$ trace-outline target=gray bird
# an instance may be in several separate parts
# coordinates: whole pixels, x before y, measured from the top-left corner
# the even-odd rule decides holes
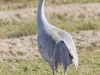
[[[38,7],[37,20],[38,36],[37,40],[38,46],[39,51],[44,60],[48,63],[51,68],[53,75],[55,75],[55,69],[57,69],[58,65],[58,64],[62,63],[63,65],[64,71],[64,75],[66,75],[66,71],[69,65],[73,62],[77,69],[78,65],[78,57],[75,45],[73,40],[70,34],[65,31],[58,28],[48,23],[48,21],[46,19],[44,12],[44,4],[45,0],[40,0],[39,3]]]

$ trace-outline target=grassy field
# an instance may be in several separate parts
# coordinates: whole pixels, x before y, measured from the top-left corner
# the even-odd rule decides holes
[[[38,3],[39,0],[0,0],[0,10],[12,10],[26,8],[30,8],[37,7]],[[94,3],[100,2],[100,0],[60,0],[53,3],[52,4],[52,0],[46,0],[45,6],[46,4],[46,6],[57,5],[66,4],[79,3],[93,3],[96,2]]]
[[[36,34],[36,25],[35,21],[21,22],[11,21],[13,22],[6,22],[0,21],[0,38],[9,38],[18,37],[25,36],[29,35]]]
[[[1,61],[0,66],[0,75],[51,75],[52,72],[51,71],[48,65],[43,59],[38,56],[34,59],[32,60],[17,60],[13,61],[13,60],[4,61],[3,64]],[[100,58],[99,60],[100,56],[100,51],[98,49],[100,49],[100,47],[91,47],[87,50],[86,48],[86,50],[80,49],[78,47],[79,61],[79,66],[77,70],[75,68],[73,64],[69,66],[68,73],[68,75],[99,75],[100,73]],[[63,68],[64,67],[60,66],[59,65],[58,70],[56,70],[57,75],[63,75]],[[96,50],[93,49],[97,49],[95,48],[99,48]]]
[[[10,22],[3,22],[1,19],[0,24],[0,38],[8,38],[19,37],[23,36],[32,35],[37,33],[36,21],[30,21],[18,22],[14,21]],[[84,20],[77,21],[73,20],[67,20],[62,17],[58,17],[58,19],[55,19],[49,20],[49,22],[57,27],[58,27],[69,32],[74,32],[88,30],[100,30],[100,19],[96,19]]]
[[[5,60],[4,62],[0,62],[0,75],[51,75],[52,72],[51,71],[48,65],[41,57],[37,56],[36,57],[36,58],[32,60],[22,60],[18,59],[12,60]],[[99,47],[94,44],[92,44],[96,47],[90,47],[84,50],[82,47],[77,47],[79,58],[79,66],[77,70],[75,69],[74,65],[70,65],[70,66],[68,70],[68,75],[100,75],[100,47]],[[7,22],[3,22],[1,19],[0,21],[0,39],[8,38],[12,38],[25,36],[30,35],[37,34],[36,21],[30,20],[32,21],[25,21],[19,22],[15,21]],[[49,22],[57,27],[58,27],[69,32],[73,32],[89,30],[100,30],[100,18],[96,19],[90,19],[86,20],[82,19],[78,20],[68,19],[64,18],[64,16],[62,16],[58,15],[56,19],[48,20]],[[13,10],[26,8],[30,8],[37,7],[38,1],[39,0],[0,0],[0,10]],[[59,2],[51,3],[52,0],[46,0],[46,6],[55,5],[65,4],[76,3],[87,3],[100,2],[100,0],[64,0],[66,1],[60,0]],[[56,70],[57,75],[62,75],[63,73],[63,67],[61,66],[60,65],[58,70]]]
[[[80,20],[76,20],[78,21],[71,19],[67,19],[63,16],[65,15],[57,15],[57,18],[54,17],[49,20],[48,20],[51,24],[55,25],[55,26],[65,30],[69,32],[74,32],[86,30],[100,30],[100,18],[98,15],[99,18],[97,19],[92,19],[84,20],[84,15],[82,15],[80,16]],[[32,35],[37,33],[36,25],[36,21],[35,20],[20,22],[15,21],[9,22],[3,22],[1,19],[0,22],[0,38],[8,38],[19,37],[23,36]],[[12,9],[10,10],[14,9],[18,9],[18,7],[21,8],[20,5],[23,5],[27,6],[27,8],[34,7],[36,7],[38,4],[38,0],[16,0],[18,1],[12,0],[0,0],[0,10],[7,10]],[[71,0],[67,0],[63,1],[63,0],[53,3],[50,2],[53,0],[46,0],[46,5],[49,6],[54,4],[55,5],[61,4],[74,3],[88,3],[95,2],[99,2],[100,0],[73,0],[75,1]],[[24,8],[23,6],[21,7]],[[6,8],[7,6],[7,9]]]

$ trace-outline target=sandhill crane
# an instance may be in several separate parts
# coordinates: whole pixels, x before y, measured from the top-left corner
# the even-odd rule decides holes
[[[65,31],[58,28],[48,23],[45,16],[44,11],[44,4],[45,0],[40,0],[39,3],[38,7],[37,20],[37,22],[38,36],[37,40],[39,51],[44,60],[48,63],[51,68],[53,75],[55,75],[55,69],[57,69],[59,63],[62,63],[64,68],[64,75],[66,75],[66,71],[69,65],[73,62],[77,69],[78,65],[78,57],[75,45],[73,40],[70,34]]]

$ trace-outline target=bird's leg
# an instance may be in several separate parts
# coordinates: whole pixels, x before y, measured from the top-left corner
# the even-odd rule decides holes
[[[64,68],[64,75],[67,75],[66,70],[67,72],[67,68]]]
[[[67,75],[65,71],[64,70],[64,75]]]
[[[57,75],[55,74],[54,65],[50,65],[50,67],[52,71],[53,75]]]

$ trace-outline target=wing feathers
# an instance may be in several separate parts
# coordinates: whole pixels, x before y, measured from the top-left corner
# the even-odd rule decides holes
[[[72,58],[70,54],[68,49],[65,44],[64,41],[61,40],[58,44],[56,44],[54,51],[56,51],[54,55],[55,67],[56,69],[58,67],[58,63],[62,63],[64,67],[64,70],[66,70],[68,66],[72,61]]]
[[[76,68],[78,67],[78,56],[75,48],[72,47],[74,46],[70,46],[70,43],[69,45],[66,41],[65,43],[70,53],[73,58],[72,60]]]
[[[74,58],[72,60],[76,68],[78,67],[78,57],[75,45],[73,40],[70,34],[64,31],[60,31],[59,34],[59,35],[66,45],[66,46],[68,49],[70,53],[70,55]]]

